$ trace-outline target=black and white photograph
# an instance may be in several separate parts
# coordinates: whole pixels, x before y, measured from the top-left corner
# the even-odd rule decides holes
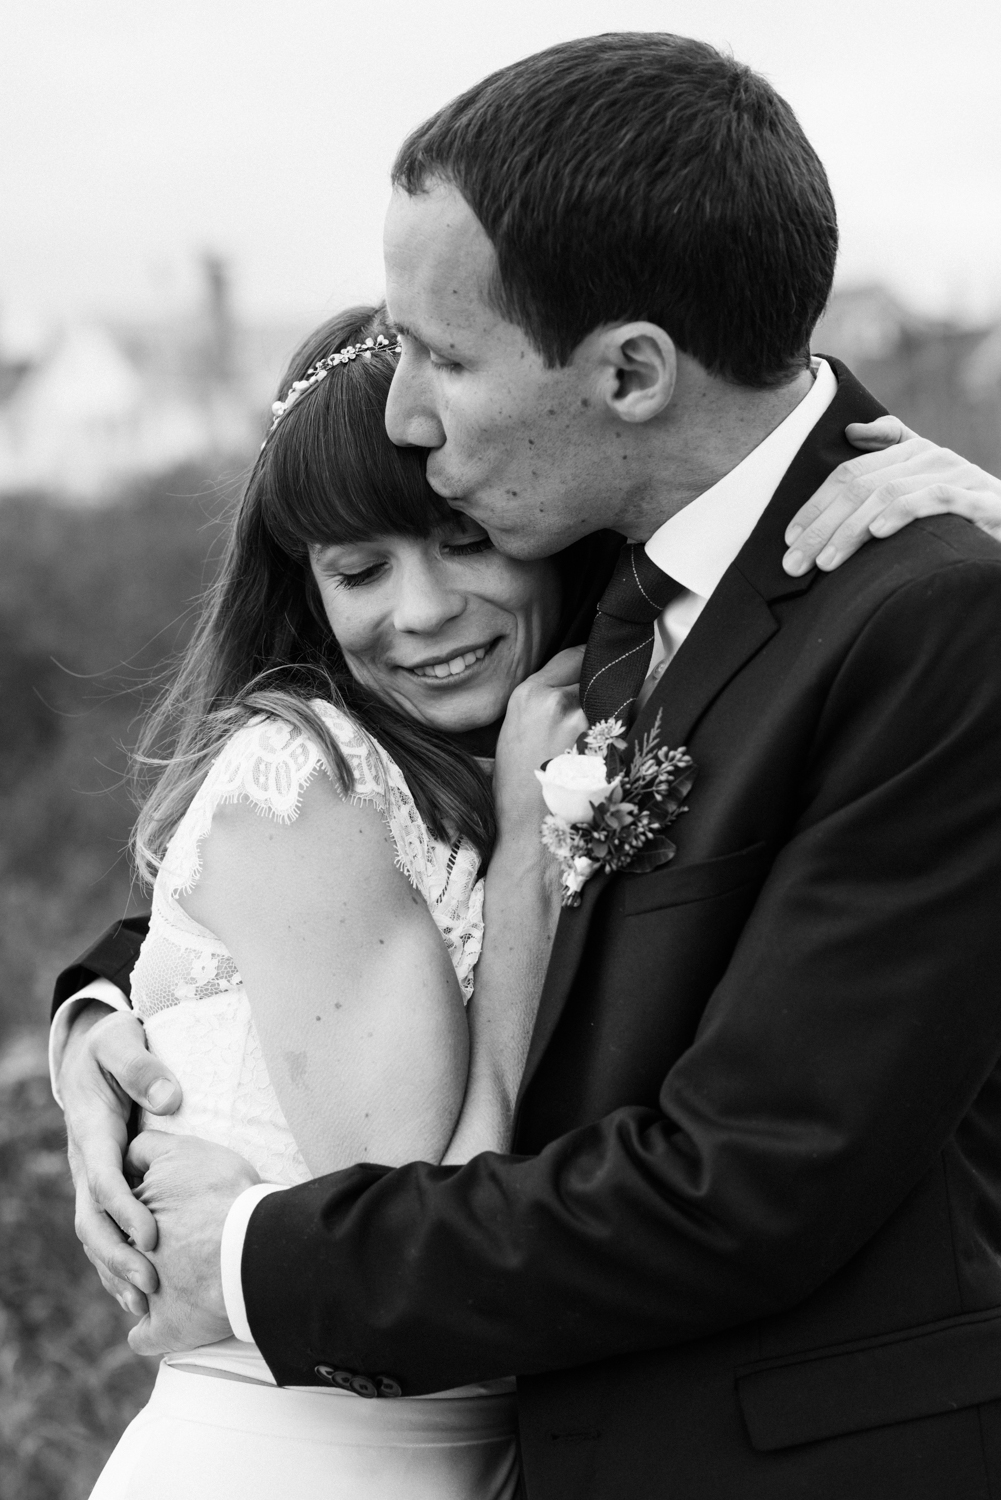
[[[172,0],[39,0],[3,13],[0,86],[0,1500],[1001,1500],[1001,11],[987,0],[926,1],[460,0]]]

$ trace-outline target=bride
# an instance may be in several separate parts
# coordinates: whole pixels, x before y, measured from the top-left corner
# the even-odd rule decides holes
[[[590,538],[559,558],[521,563],[498,554],[481,528],[449,509],[425,483],[423,452],[393,447],[382,424],[397,346],[378,309],[355,309],[327,323],[298,352],[235,520],[225,565],[173,687],[143,735],[143,762],[156,773],[135,832],[137,868],[153,885],[153,917],[132,979],[132,997],[152,1050],[179,1078],[184,1100],[175,1115],[147,1115],[144,1126],[208,1139],[243,1155],[267,1184],[292,1185],[356,1162],[463,1161],[483,1150],[504,1150],[560,902],[538,839],[542,807],[532,769],[570,745],[584,724],[575,693],[582,642],[622,538]],[[281,1389],[254,1344],[233,1337],[165,1358],[150,1402],[126,1431],[94,1489],[93,1500],[324,1495],[369,1500],[511,1500],[518,1481],[512,1383],[502,1381],[398,1401],[399,1389],[391,1371],[362,1377],[330,1367],[316,1345],[316,1386]],[[152,1178],[135,1191],[155,1212]]]
[[[294,1184],[356,1162],[461,1161],[484,1149],[504,1150],[559,903],[537,836],[542,810],[531,768],[569,746],[586,723],[576,704],[579,650],[550,656],[607,574],[600,541],[559,562],[516,562],[497,553],[480,527],[453,512],[425,484],[422,453],[393,447],[382,426],[396,343],[375,309],[350,311],[321,328],[301,350],[235,520],[227,560],[173,688],[144,733],[145,762],[158,772],[135,830],[136,865],[153,886],[153,916],[132,979],[132,999],[152,1049],[183,1085],[182,1108],[149,1126],[208,1139],[240,1152],[267,1183]],[[395,1500],[501,1500],[514,1494],[517,1472],[511,1382],[496,1382],[420,1399],[357,1401],[356,1395],[398,1395],[391,1371],[374,1383],[317,1364],[320,1387],[281,1390],[254,1345],[232,1338],[166,1358],[149,1404],[128,1429],[93,1491],[94,1498],[328,1494]],[[496,807],[487,768],[497,740]]]

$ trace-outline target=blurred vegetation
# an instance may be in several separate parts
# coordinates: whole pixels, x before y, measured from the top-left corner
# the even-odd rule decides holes
[[[57,972],[125,909],[142,909],[143,891],[134,889],[125,850],[134,811],[124,781],[128,747],[154,681],[186,639],[194,607],[218,556],[224,510],[234,486],[188,470],[147,485],[98,510],[66,509],[35,495],[0,502],[0,1277],[0,1497],[4,1500],[84,1500],[117,1436],[146,1399],[156,1364],[133,1356],[124,1339],[131,1321],[102,1290],[73,1233],[73,1203],[61,1114],[49,1095],[44,1049],[51,985]]]
[[[72,1232],[73,1196],[66,1160],[62,1117],[50,1094],[40,1041],[25,1037],[7,1049],[0,1071],[0,1493],[11,1500],[85,1500],[117,1436],[145,1402],[155,1374],[156,1361],[134,1357],[125,1341],[131,1319],[102,1291]]]
[[[186,639],[195,603],[218,557],[223,514],[236,485],[190,470],[152,482],[99,509],[67,509],[35,495],[0,501],[0,1171],[0,1500],[83,1500],[115,1439],[144,1400],[152,1380],[152,1364],[132,1356],[123,1340],[129,1320],[104,1293],[75,1239],[61,1116],[49,1096],[43,1063],[50,988],[55,974],[115,917],[142,906],[124,854],[133,813],[124,781],[128,749],[153,680]],[[924,434],[957,449],[995,472],[1001,472],[1001,400],[970,400],[959,375],[969,336],[906,340],[891,359],[856,364],[857,372],[890,409]]]

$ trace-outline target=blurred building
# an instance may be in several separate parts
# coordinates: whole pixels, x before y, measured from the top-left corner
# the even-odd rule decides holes
[[[7,337],[0,322],[0,493],[42,491],[76,503],[97,503],[113,496],[127,481],[189,462],[250,456],[260,442],[276,379],[299,330],[239,327],[233,315],[227,265],[216,256],[203,257],[203,301],[188,317],[143,321],[112,320],[77,322],[29,341]]]
[[[842,358],[885,406],[921,434],[958,451],[995,474],[1001,474],[1001,325],[981,327],[919,316],[886,287],[875,284],[837,289],[812,339],[813,349]]]

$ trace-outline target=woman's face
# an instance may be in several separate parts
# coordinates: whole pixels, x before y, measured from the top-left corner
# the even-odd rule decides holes
[[[458,513],[452,524],[425,540],[385,535],[364,542],[314,546],[309,557],[328,620],[354,678],[427,725],[453,733],[489,724],[503,715],[512,690],[544,662],[558,621],[561,603],[558,573],[550,559],[522,562],[497,553],[483,529]]]

